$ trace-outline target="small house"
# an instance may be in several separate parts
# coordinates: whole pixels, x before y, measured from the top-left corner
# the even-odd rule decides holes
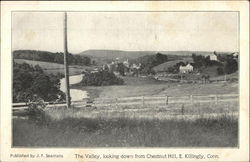
[[[214,52],[214,53],[209,55],[210,60],[213,61],[218,61],[218,57],[216,52]]]
[[[187,66],[182,66],[182,64],[179,68],[180,73],[188,73],[193,71],[193,66],[190,64],[185,65]]]

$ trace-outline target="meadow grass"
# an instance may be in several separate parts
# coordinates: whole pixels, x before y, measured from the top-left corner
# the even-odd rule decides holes
[[[122,106],[118,105],[118,106],[114,105],[102,107],[74,107],[74,104],[71,109],[66,109],[66,107],[58,107],[50,108],[46,109],[46,113],[47,117],[51,120],[62,120],[66,118],[100,118],[111,119],[116,118],[139,119],[143,118],[144,119],[159,119],[159,120],[184,118],[187,120],[192,120],[198,118],[204,118],[209,117],[209,118],[226,115],[234,116],[238,114],[238,102],[225,102],[223,103],[202,103],[186,104],[152,105],[136,105]]]
[[[136,113],[130,112],[107,112],[103,111],[99,114],[97,110],[91,109],[81,110],[60,108],[48,110],[45,114],[46,114],[45,120],[39,121],[20,119],[13,119],[13,146],[16,147],[238,147],[238,122],[237,118],[225,114],[221,116],[213,118],[203,118],[202,116],[193,120],[186,120],[186,118],[173,118],[169,119],[165,118],[155,118],[163,112],[144,114],[144,118],[138,116],[141,112]],[[153,116],[153,119],[146,116]]]
[[[89,86],[73,85],[70,87],[83,90],[90,92],[89,96],[94,98],[101,97],[99,98],[119,97],[124,97],[147,96],[162,95],[173,96],[186,96],[191,94],[194,95],[200,95],[223,94],[233,94],[238,93],[238,83],[222,83],[200,84],[178,83],[168,83],[146,78],[140,78],[135,77],[132,79],[129,77],[124,77],[125,85],[99,86],[101,87]]]

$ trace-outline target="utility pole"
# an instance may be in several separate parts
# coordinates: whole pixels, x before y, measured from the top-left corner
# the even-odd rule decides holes
[[[66,100],[67,108],[70,108],[71,103],[69,84],[69,79],[68,64],[68,56],[67,58],[68,54],[67,39],[67,14],[65,11],[64,16],[64,62],[65,78],[66,94]]]

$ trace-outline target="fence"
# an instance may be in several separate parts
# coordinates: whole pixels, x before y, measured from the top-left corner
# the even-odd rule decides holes
[[[134,97],[112,98],[97,98],[92,100],[90,99],[86,99],[79,101],[75,101],[71,104],[75,107],[105,107],[110,106],[114,107],[127,106],[139,106],[143,107],[148,106],[166,106],[170,104],[188,104],[203,103],[207,103],[212,102],[216,104],[223,102],[233,102],[238,101],[238,94],[225,94],[221,95],[207,95],[203,96],[199,95],[181,96],[144,96]],[[13,110],[17,110],[26,109],[29,107],[26,103],[13,103]],[[50,108],[65,106],[65,103],[53,103],[45,102],[46,105],[47,103],[47,107],[52,107]]]

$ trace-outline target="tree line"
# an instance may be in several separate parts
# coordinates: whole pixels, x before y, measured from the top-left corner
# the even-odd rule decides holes
[[[201,69],[203,67],[213,66],[217,66],[217,73],[218,75],[229,74],[236,72],[238,69],[238,61],[231,55],[217,55],[217,57],[218,61],[212,60],[211,61],[209,56],[204,56],[193,54],[192,55],[192,59],[193,57],[194,64],[193,64],[196,69]]]
[[[54,53],[46,51],[28,50],[17,50],[12,52],[15,59],[24,59],[37,61],[41,61],[57,63],[62,64],[64,63],[64,55],[62,52],[58,52]],[[68,63],[71,65],[85,65],[87,66],[91,65],[91,60],[90,58],[86,56],[76,55],[69,53],[68,56]]]

